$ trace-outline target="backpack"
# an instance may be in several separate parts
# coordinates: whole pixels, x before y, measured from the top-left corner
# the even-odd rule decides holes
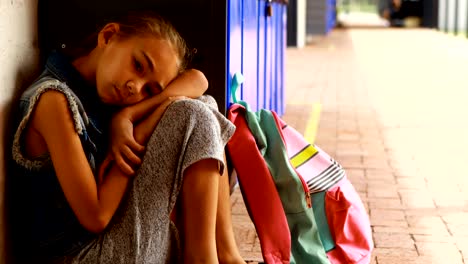
[[[373,247],[372,232],[368,215],[366,210],[358,194],[351,183],[346,177],[346,173],[339,163],[316,145],[309,144],[299,132],[287,124],[272,111],[283,134],[283,141],[286,146],[291,163],[301,177],[306,181],[313,203],[313,210],[321,240],[328,257],[331,263],[351,263],[362,264],[369,263]]]
[[[227,146],[230,158],[238,177],[240,188],[248,211],[257,231],[265,263],[369,263],[373,246],[368,216],[356,191],[348,180],[342,167],[318,147],[307,143],[301,135],[277,116],[275,112],[263,109],[256,112],[251,111],[247,103],[236,99],[235,93],[242,80],[242,76],[235,75],[231,89],[234,104],[229,108],[228,117],[236,126],[236,131]]]

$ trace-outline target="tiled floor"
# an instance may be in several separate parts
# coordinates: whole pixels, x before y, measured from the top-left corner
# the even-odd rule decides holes
[[[282,118],[303,133],[309,120],[311,105],[321,103],[321,113],[316,143],[344,166],[351,180],[369,211],[375,245],[372,262],[380,264],[415,263],[459,264],[468,262],[468,106],[468,40],[447,35],[432,30],[416,29],[356,29],[352,30],[336,30],[319,42],[301,49],[287,49],[286,113]],[[246,211],[238,188],[232,197],[234,227],[239,246],[245,259],[261,261],[261,252],[254,228]]]

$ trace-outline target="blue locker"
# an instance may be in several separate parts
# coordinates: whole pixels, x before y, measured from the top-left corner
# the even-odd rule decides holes
[[[287,25],[287,7],[284,5],[278,5],[277,24],[277,46],[278,48],[276,53],[277,59],[276,69],[277,79],[278,94],[277,101],[277,108],[278,113],[284,113],[285,109],[284,91],[285,83],[285,59],[284,61],[285,55],[285,49],[282,47],[286,47],[287,43],[287,33],[286,29]]]
[[[277,111],[280,115],[284,113],[284,55],[286,47],[285,35],[286,23],[286,5],[282,3],[262,0],[230,0],[228,6],[228,44],[227,53],[229,57],[227,68],[228,82],[228,89],[230,89],[230,79],[236,72],[240,72],[244,75],[245,80],[238,95],[239,98],[249,103],[253,110],[264,108]],[[271,16],[267,14],[266,7],[271,5]],[[240,8],[237,12],[232,8]],[[239,27],[241,32],[239,37]],[[241,58],[240,65],[238,59]]]
[[[264,74],[265,82],[265,103],[264,108],[269,109],[274,109],[272,105],[271,99],[273,94],[272,87],[273,87],[272,80],[273,58],[272,54],[273,50],[272,43],[273,38],[272,35],[273,31],[272,24],[272,18],[265,15],[265,41],[266,43],[264,47],[263,47],[265,55],[265,70]]]
[[[271,54],[272,68],[270,76],[271,76],[271,95],[270,100],[271,104],[271,108],[281,114],[284,114],[284,89],[285,85],[284,80],[284,57],[286,42],[286,20],[287,10],[285,5],[275,1],[273,4],[272,29],[271,36]]]
[[[282,87],[281,92],[280,102],[280,106],[279,113],[284,114],[286,110],[285,90],[286,84],[286,74],[285,70],[286,60],[286,56],[287,36],[287,20],[288,8],[285,4],[284,6],[283,4],[281,14],[282,20],[281,24],[282,32],[281,42],[282,41],[281,45],[282,49],[281,56],[281,65],[279,65],[280,69],[279,69],[281,76],[281,80],[280,87]]]
[[[336,9],[336,0],[330,0],[328,1],[327,16],[327,32],[328,32],[334,28],[336,24],[336,14],[337,16]]]
[[[228,22],[227,25],[229,37],[227,43],[227,50],[226,54],[227,58],[227,65],[229,65],[227,74],[229,78],[226,78],[228,88],[231,84],[231,79],[233,75],[237,72],[242,72],[242,51],[243,45],[242,41],[243,35],[242,23],[243,17],[242,13],[243,7],[243,1],[228,1],[228,7],[227,18]],[[229,94],[230,96],[229,90],[226,97],[226,103],[228,107],[230,100]],[[239,96],[238,94],[238,98],[242,98],[242,94]],[[241,89],[237,92],[242,93],[242,89]]]
[[[243,45],[242,66],[242,70],[245,80],[242,91],[242,97],[246,99],[252,108],[257,109],[258,107],[258,98],[257,81],[258,77],[257,73],[258,63],[258,39],[257,32],[259,15],[258,14],[258,6],[256,1],[248,0],[243,0]]]
[[[265,55],[266,35],[266,27],[265,10],[266,2],[263,0],[258,0],[258,24],[257,31],[258,40],[257,51],[258,55],[257,72],[257,99],[259,108],[265,108],[266,105],[267,95],[265,91],[266,81],[265,83],[266,64]]]

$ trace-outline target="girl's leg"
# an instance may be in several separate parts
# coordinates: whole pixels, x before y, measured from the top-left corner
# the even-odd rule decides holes
[[[219,172],[218,161],[211,159],[207,159],[197,162],[186,169],[184,176],[184,181],[182,187],[182,211],[184,242],[183,241],[184,263],[196,264],[199,263],[218,263],[216,248],[216,239],[215,235],[218,189],[219,180],[220,176]]]
[[[219,263],[224,264],[245,264],[240,254],[235,240],[232,222],[232,214],[230,196],[230,192],[228,171],[227,167],[223,171],[222,177],[219,178],[219,184],[217,204],[216,223],[216,245]],[[212,97],[201,97],[201,101],[217,109],[216,103]],[[227,166],[226,157],[224,154],[224,163]]]
[[[241,256],[236,243],[233,230],[232,221],[232,212],[231,207],[230,194],[228,170],[225,169],[222,176],[219,180],[218,207],[216,221],[216,238],[217,252],[220,264],[235,264],[245,263]]]
[[[169,217],[178,198],[184,199],[186,217],[190,220],[184,228],[188,234],[199,231],[203,242],[187,236],[187,241],[196,243],[185,244],[186,256],[191,259],[196,253],[210,261],[214,258],[216,263],[215,225],[219,178],[218,164],[222,164],[224,146],[235,128],[217,110],[209,108],[198,100],[182,100],[173,103],[166,111],[155,130],[148,144],[143,162],[134,179],[127,195],[106,231],[67,263],[107,263],[111,264],[126,263],[161,263],[168,264],[179,263],[178,259],[181,255],[176,229]],[[203,248],[197,252],[192,247]],[[179,198],[180,191],[185,194]],[[192,223],[199,223],[198,227]]]

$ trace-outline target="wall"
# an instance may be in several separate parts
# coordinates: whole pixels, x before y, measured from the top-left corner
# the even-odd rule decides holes
[[[307,12],[306,25],[306,29],[307,35],[324,35],[328,32],[326,31],[327,25],[326,26],[327,18],[327,5],[330,0],[307,0],[306,6]]]
[[[6,263],[6,253],[5,249],[8,244],[5,237],[4,190],[5,192],[5,147],[9,129],[9,110],[12,101],[18,92],[34,75],[37,71],[38,56],[37,39],[37,0],[0,0],[0,144],[1,148],[0,155],[0,257],[0,263]]]

